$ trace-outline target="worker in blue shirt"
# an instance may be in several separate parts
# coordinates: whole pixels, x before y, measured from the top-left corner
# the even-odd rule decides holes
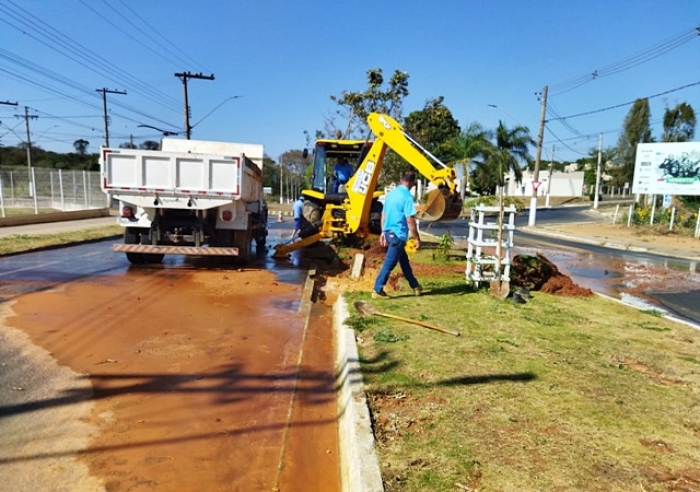
[[[352,176],[354,172],[353,166],[348,162],[347,158],[341,157],[338,161],[333,170],[333,193],[338,193],[339,191],[340,185],[345,185],[349,180]]]
[[[292,234],[292,238],[298,235],[301,231],[303,210],[303,206],[305,197],[302,195],[293,203],[292,207],[294,223],[294,229]]]
[[[417,228],[416,217],[416,210],[413,197],[410,192],[416,181],[415,171],[407,171],[402,174],[399,185],[386,195],[382,217],[382,232],[380,238],[381,246],[388,246],[387,252],[383,266],[375,282],[372,294],[372,299],[381,299],[389,297],[384,290],[391,272],[398,263],[405,277],[416,296],[421,296],[422,288],[413,274],[405,247],[409,237],[414,238],[416,249],[420,248],[420,240]]]

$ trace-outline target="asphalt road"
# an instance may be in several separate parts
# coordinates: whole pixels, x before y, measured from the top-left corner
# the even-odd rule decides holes
[[[0,332],[0,479],[1,490],[197,490],[335,490],[338,481],[335,382],[329,327],[305,322],[299,310],[306,272],[292,261],[271,259],[263,253],[250,265],[223,265],[210,258],[198,260],[179,256],[167,256],[163,265],[131,267],[124,254],[111,251],[114,238],[104,241],[1,258],[0,264],[0,322],[13,311],[13,318]],[[271,224],[270,242],[285,240],[291,223]],[[330,306],[313,306],[326,311],[314,315],[320,322],[330,323]]]

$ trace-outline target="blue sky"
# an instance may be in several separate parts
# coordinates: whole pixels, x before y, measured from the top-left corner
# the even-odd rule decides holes
[[[188,85],[193,139],[261,143],[274,160],[284,151],[305,146],[304,129],[313,134],[336,107],[329,96],[366,88],[366,70],[381,67],[388,77],[396,68],[409,73],[409,92],[403,114],[422,109],[427,99],[441,96],[462,127],[476,121],[491,129],[502,119],[507,125],[524,124],[536,139],[541,108],[535,93],[550,86],[550,119],[603,109],[700,81],[700,35],[648,61],[578,86],[567,82],[585,79],[596,70],[623,68],[622,62],[690,32],[700,25],[700,0],[550,1],[484,1],[470,0],[333,2],[316,0],[201,1],[161,0],[0,0],[0,101],[18,102],[18,108],[0,104],[0,144],[8,146],[25,139],[24,119],[15,117],[29,107],[32,141],[46,149],[68,152],[77,138],[88,139],[92,152],[103,142],[102,99],[95,89],[126,90],[128,95],[108,94],[111,146],[123,143],[132,135],[136,143],[161,136],[157,131],[138,127],[139,123],[176,131],[183,131],[183,85],[174,72],[214,74],[216,80],[191,80]],[[614,145],[629,106],[590,115],[547,123],[543,159],[547,159],[554,143],[556,159],[575,160],[597,145],[599,132],[604,132],[604,146]],[[700,113],[700,84],[650,100],[654,135],[659,137],[664,107],[687,101]]]

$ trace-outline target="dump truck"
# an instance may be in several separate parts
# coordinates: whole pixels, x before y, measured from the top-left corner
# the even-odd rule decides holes
[[[169,139],[163,138],[160,151],[102,147],[100,160],[103,190],[113,202],[118,201],[119,213],[116,222],[124,228],[124,244],[114,244],[113,249],[124,253],[132,264],[161,263],[165,254],[180,254],[196,256],[228,256],[248,260],[252,253],[252,243],[256,243],[256,251],[262,251],[266,245],[268,208],[264,199],[262,171],[264,149],[262,145],[241,143]]]
[[[316,141],[313,152],[314,161],[310,188],[301,191],[306,199],[304,203],[302,227],[299,240],[275,246],[274,257],[285,257],[291,252],[325,239],[344,236],[362,238],[381,233],[381,216],[383,208],[380,198],[384,192],[376,190],[386,151],[390,148],[430,182],[434,188],[426,194],[425,201],[417,206],[417,218],[424,221],[452,221],[462,213],[463,203],[457,191],[456,171],[443,163],[412,138],[396,120],[385,114],[371,113],[367,120],[373,139],[361,140],[344,140],[322,139]],[[354,172],[349,181],[335,193],[331,187],[329,170],[334,163],[345,159],[354,164]]]

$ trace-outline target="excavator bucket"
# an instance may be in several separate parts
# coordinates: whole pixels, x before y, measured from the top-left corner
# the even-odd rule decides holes
[[[417,218],[421,220],[432,222],[456,220],[462,212],[463,208],[463,203],[459,195],[452,193],[445,189],[434,189],[427,194],[427,198],[425,204],[418,207],[418,211]]]

